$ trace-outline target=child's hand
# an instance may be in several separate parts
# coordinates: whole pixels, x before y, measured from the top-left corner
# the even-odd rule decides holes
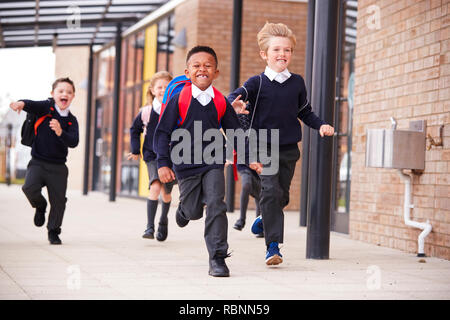
[[[250,169],[251,169],[255,171],[259,174],[261,174],[263,169],[263,165],[262,164],[257,162],[254,162],[249,165]]]
[[[175,180],[175,175],[173,171],[168,167],[162,167],[158,169],[158,175],[161,182],[162,183],[167,183],[172,181]]]
[[[326,125],[322,125],[319,130],[319,135],[320,133],[321,137],[328,136],[332,136],[334,133],[334,128],[332,126],[325,124]]]
[[[24,108],[25,104],[23,101],[19,101],[15,102],[11,102],[10,104],[10,108],[15,111],[17,111],[18,114],[20,114],[20,111]]]
[[[139,159],[141,155],[139,154],[135,154],[129,153],[127,156],[127,160],[135,160],[133,161],[139,160]]]
[[[52,119],[49,124],[50,128],[55,132],[57,136],[61,136],[62,132],[62,129],[58,120],[54,119]]]
[[[249,114],[249,112],[250,111],[246,110],[246,105],[244,101],[240,100],[241,96],[240,94],[239,96],[237,96],[235,100],[231,103],[234,109],[237,114]]]

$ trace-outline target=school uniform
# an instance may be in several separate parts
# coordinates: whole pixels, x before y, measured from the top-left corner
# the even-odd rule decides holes
[[[140,147],[140,137],[143,132],[145,132],[144,140],[142,150],[143,159],[147,166],[149,178],[149,187],[155,180],[159,180],[158,173],[157,174],[156,154],[153,150],[153,143],[154,133],[159,119],[161,108],[161,103],[155,98],[150,106],[146,106],[141,109],[150,108],[150,116],[145,131],[144,129],[145,125],[141,115],[143,110],[140,111],[134,120],[132,125],[130,128],[130,135],[131,153],[137,155],[141,154]],[[163,184],[163,186],[167,194],[171,193],[173,187],[176,183],[176,180],[169,183]]]
[[[300,152],[298,148],[298,143],[301,139],[302,135],[300,120],[310,127],[317,130],[325,123],[312,112],[311,106],[307,99],[307,94],[304,80],[300,75],[291,73],[286,69],[281,73],[276,73],[267,66],[265,71],[259,75],[254,76],[247,80],[242,87],[238,88],[228,96],[228,100],[233,101],[238,95],[242,95],[242,100],[250,102],[249,115],[250,120],[258,96],[258,101],[253,119],[252,128],[258,132],[259,129],[279,129],[279,146],[279,169],[277,173],[269,175],[264,173],[260,175],[261,181],[260,207],[264,226],[264,235],[267,246],[272,242],[283,243],[284,225],[284,217],[283,208],[289,203],[289,191],[292,178],[294,174],[295,165],[300,156]],[[272,145],[278,141],[272,141],[268,138],[268,149],[272,150]]]
[[[156,160],[156,154],[153,150],[153,139],[155,130],[158,123],[159,117],[161,110],[161,104],[155,97],[151,105],[143,107],[134,120],[130,130],[130,136],[131,150],[132,154],[139,155],[140,153],[140,136],[144,131],[144,140],[142,148],[143,159],[146,164],[149,178],[149,189],[154,181],[159,181],[158,170]],[[159,200],[153,200],[147,199],[147,227],[143,236],[145,238],[154,239],[154,222]],[[170,207],[170,201],[168,202],[162,202],[162,207],[157,238],[160,242],[165,240],[167,236],[168,214]],[[161,184],[167,194],[170,194],[177,181],[175,180],[168,183]],[[142,119],[142,113],[149,114],[149,118],[146,126]]]
[[[241,177],[241,184],[240,207],[240,219],[244,223],[246,219],[246,214],[249,200],[249,196],[251,196],[255,199],[256,205],[256,216],[260,216],[260,206],[259,206],[261,187],[261,181],[259,175],[255,171],[251,169],[246,165],[238,164],[237,169]]]
[[[204,236],[210,259],[217,257],[226,258],[228,248],[227,237],[228,223],[226,213],[226,205],[224,201],[225,191],[224,171],[225,155],[225,145],[221,158],[212,163],[207,163],[203,157],[197,162],[193,151],[189,156],[190,161],[184,161],[180,163],[173,161],[173,168],[178,180],[180,191],[180,200],[179,213],[186,221],[200,219],[203,215],[203,209],[206,204],[206,214]],[[230,128],[235,129],[240,127],[236,114],[230,103],[226,100],[226,110],[219,124],[217,111],[213,101],[214,93],[211,85],[207,90],[202,91],[192,84],[192,97],[186,117],[179,128],[189,131],[191,139],[190,150],[196,150],[200,144],[202,153],[210,142],[201,140],[203,135],[209,129],[218,130],[221,126],[224,130]],[[171,141],[172,132],[178,128],[179,108],[178,102],[180,94],[178,93],[171,98],[164,111],[155,132],[154,144],[157,154],[157,160],[158,168],[172,166],[171,152],[181,141]],[[194,133],[194,121],[201,121],[201,137]]]
[[[45,186],[47,187],[50,205],[50,209],[47,226],[48,230],[56,234],[60,234],[67,199],[66,194],[68,174],[68,169],[65,164],[67,159],[68,152],[68,148],[74,148],[78,145],[79,139],[78,123],[76,117],[67,109],[61,111],[52,98],[44,101],[20,100],[25,103],[23,110],[27,112],[35,114],[39,118],[43,116],[48,115],[37,129],[37,133],[32,146],[31,152],[32,158],[28,165],[24,184],[22,189],[33,208],[45,211],[47,203],[40,190]],[[54,131],[50,128],[49,123],[52,119],[58,120],[62,129],[62,134],[58,137]]]

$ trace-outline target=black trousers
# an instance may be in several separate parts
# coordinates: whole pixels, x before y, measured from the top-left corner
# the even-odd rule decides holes
[[[273,175],[260,175],[261,181],[261,186],[260,205],[263,224],[265,241],[267,246],[272,242],[283,243],[284,227],[284,216],[283,209],[289,202],[289,191],[291,182],[294,174],[296,162],[297,162],[300,156],[300,152],[298,148],[285,150],[279,152],[279,169],[277,173]]]
[[[224,171],[221,167],[220,169],[212,169],[202,173],[178,180],[180,192],[180,208],[185,219],[190,220],[197,220],[203,217],[203,209],[206,204],[206,213],[204,235],[205,240],[210,259],[216,256],[222,257],[226,256],[228,248],[227,236],[228,228],[228,220],[226,214],[226,205],[224,201],[225,191],[225,186]]]
[[[50,210],[46,229],[58,232],[59,234],[62,223],[67,199],[66,196],[68,173],[68,167],[64,164],[54,164],[39,160],[33,159],[28,164],[24,185],[23,185],[22,189],[33,208],[45,208],[47,203],[41,192],[43,187],[47,187],[48,196],[50,204]]]
[[[249,200],[249,196],[251,196],[255,199],[256,207],[256,216],[260,216],[260,204],[259,206],[261,187],[261,181],[259,177],[254,175],[251,171],[252,170],[247,168],[240,171],[241,181],[240,209],[240,219],[244,221],[246,220],[246,214]]]

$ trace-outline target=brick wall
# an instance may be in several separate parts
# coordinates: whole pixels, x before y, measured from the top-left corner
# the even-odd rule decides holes
[[[439,128],[443,125],[444,147],[434,147],[426,153],[426,163],[424,173],[413,177],[413,196],[414,208],[411,213],[411,219],[419,221],[430,220],[433,230],[424,242],[426,255],[450,259],[450,17],[450,0],[426,1],[411,0],[389,1],[364,0],[358,2],[357,43],[355,66],[355,96],[352,168],[352,180],[350,210],[350,234],[352,238],[413,253],[417,252],[417,238],[421,230],[405,226],[403,219],[404,186],[396,170],[369,168],[365,167],[366,130],[370,128],[390,128],[389,118],[393,117],[398,121],[397,129],[407,129],[411,120],[427,120],[427,133],[434,137],[439,137]],[[376,13],[373,9],[379,9],[379,29],[374,22]]]

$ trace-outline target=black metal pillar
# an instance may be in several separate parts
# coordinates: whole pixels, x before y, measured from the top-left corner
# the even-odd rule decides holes
[[[307,219],[309,204],[309,180],[310,146],[310,127],[303,125],[302,142],[302,161],[301,184],[300,207],[300,226],[307,226]],[[315,0],[308,0],[307,40],[306,51],[305,81],[309,101],[311,98],[313,57],[314,45]]]
[[[241,42],[242,16],[242,0],[234,0],[233,5],[233,15],[232,38],[231,66],[230,77],[230,91],[235,90],[239,85],[240,64]],[[233,166],[228,166],[226,173],[226,203],[228,212],[234,212],[235,194],[235,184],[233,170]]]
[[[318,131],[314,130],[311,134],[310,183],[310,210],[307,221],[307,237],[306,258],[319,259],[329,259],[329,254],[331,199],[332,191],[333,137],[327,137],[321,138]],[[317,0],[315,11],[314,54],[312,86],[312,105],[316,114],[327,123],[333,124],[334,115],[336,74],[337,44],[338,17],[340,0]]]
[[[121,56],[122,43],[121,34],[121,25],[119,22],[117,25],[115,43],[115,54],[114,81],[113,104],[112,136],[111,157],[111,173],[110,177],[109,200],[111,201],[115,201],[116,195],[117,163],[118,139],[118,119],[119,109],[120,87],[120,78]]]
[[[89,49],[90,50],[89,57],[88,71],[87,94],[87,103],[86,120],[85,143],[84,167],[83,190],[83,196],[88,194],[89,183],[90,151],[90,142],[91,138],[90,134],[91,130],[92,103],[92,91],[93,69],[93,56],[92,43]]]

